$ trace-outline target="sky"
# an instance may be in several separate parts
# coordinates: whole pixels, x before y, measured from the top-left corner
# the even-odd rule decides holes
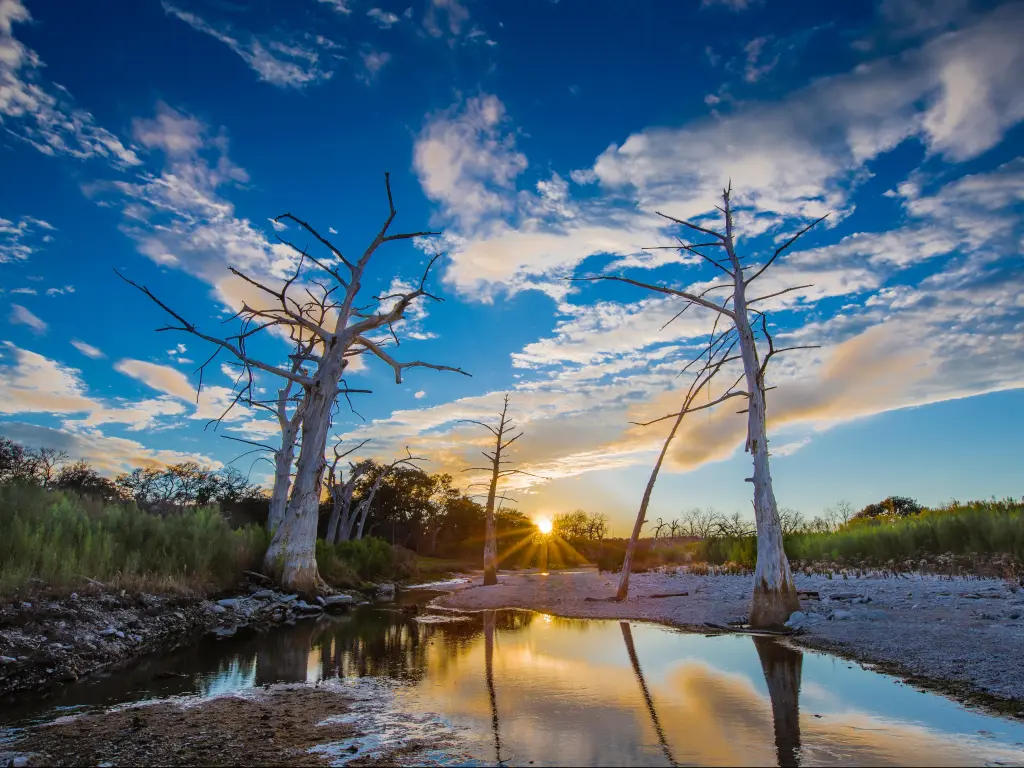
[[[228,267],[273,282],[295,268],[295,256],[277,237],[319,248],[303,230],[271,221],[289,211],[349,253],[365,248],[388,215],[383,173],[390,172],[398,231],[440,231],[438,236],[388,244],[374,257],[363,288],[367,297],[417,283],[432,253],[442,252],[426,284],[442,300],[419,303],[399,325],[396,357],[464,368],[470,375],[409,368],[398,385],[389,366],[361,358],[346,377],[349,387],[373,390],[338,409],[331,437],[348,447],[371,440],[356,456],[387,459],[411,450],[468,485],[489,433],[459,419],[494,420],[505,394],[524,434],[510,454],[525,474],[509,482],[523,512],[542,516],[578,508],[609,514],[613,533],[627,533],[666,429],[631,424],[675,411],[689,382],[678,373],[712,331],[713,313],[695,307],[673,322],[680,300],[621,283],[569,281],[572,276],[621,275],[645,282],[702,290],[718,278],[713,267],[668,248],[682,233],[656,211],[720,228],[719,195],[731,180],[740,253],[757,263],[817,216],[830,214],[758,280],[762,294],[806,285],[763,303],[779,345],[809,347],[772,360],[767,423],[778,504],[811,516],[843,499],[858,507],[897,493],[926,503],[1024,494],[1016,451],[1024,418],[1024,293],[1020,290],[1024,188],[1023,3],[901,0],[832,4],[786,0],[424,0],[376,5],[383,0],[137,0],[96,4],[0,0],[0,434],[28,445],[60,448],[108,473],[186,460],[238,467],[262,482],[271,470],[230,437],[273,443],[277,424],[258,408],[239,405],[213,426],[232,399],[238,371],[223,354],[197,375],[214,348],[189,334],[156,331],[170,318],[114,272],[145,286],[206,333],[227,335],[246,291]],[[744,420],[731,403],[687,418],[668,456],[647,517],[670,519],[697,505],[752,516]],[[266,333],[249,348],[271,362],[287,358],[287,341]],[[265,373],[255,383],[270,398],[282,383]]]

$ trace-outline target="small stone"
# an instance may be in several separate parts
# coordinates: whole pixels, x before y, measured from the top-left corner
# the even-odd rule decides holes
[[[78,594],[73,592],[70,596],[70,600],[75,601],[79,600],[78,599]]]
[[[117,634],[118,630],[112,626],[105,629],[99,631],[97,634],[103,637],[107,637]]]
[[[227,599],[217,600],[217,605],[222,607],[226,609],[235,610],[239,609],[239,600],[235,598],[231,598]]]
[[[22,602],[21,604],[21,608],[26,609],[31,609],[33,605],[31,602]]]
[[[126,635],[123,631],[118,630],[113,634],[119,639],[125,639]]]
[[[870,620],[883,620],[887,618],[885,611],[879,610],[868,610],[863,613],[865,617]]]
[[[211,604],[205,607],[210,612],[216,614],[223,614],[227,612],[226,608],[218,604]]]
[[[321,606],[326,607],[327,603],[323,597],[318,595],[316,598],[316,602]]]
[[[16,663],[17,659],[13,657],[6,656],[0,655],[0,664],[5,665],[9,664]]]
[[[783,625],[792,629],[799,629],[806,625],[809,616],[803,612],[797,611],[790,615],[789,619]]]
[[[277,598],[277,602],[284,604],[289,603],[298,599],[297,593],[292,595],[282,595]]]
[[[829,618],[836,621],[843,620],[849,620],[853,618],[853,615],[850,611],[838,609],[834,610]]]
[[[261,600],[266,600],[271,599],[274,595],[273,590],[267,589],[263,589],[254,593],[250,596],[252,599]]]

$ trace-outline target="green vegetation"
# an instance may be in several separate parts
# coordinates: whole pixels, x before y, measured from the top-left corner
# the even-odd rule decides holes
[[[242,570],[258,567],[269,540],[264,529],[254,526],[233,530],[215,507],[195,507],[170,516],[158,516],[139,509],[133,502],[111,503],[22,483],[0,485],[0,591],[11,591],[39,578],[52,588],[72,587],[88,578],[112,584],[157,586],[163,588],[223,589],[237,580]]]
[[[790,515],[783,543],[794,568],[819,572],[867,568],[901,572],[916,570],[941,573],[1017,578],[1024,576],[1024,503],[1013,499],[951,503],[935,509],[925,509],[911,499],[893,497],[872,505],[840,522],[832,515],[832,525],[818,517],[806,524]],[[716,526],[713,519],[708,528],[716,532],[695,540],[663,539],[642,539],[634,563],[634,570],[643,571],[667,565],[704,564],[734,569],[752,569],[756,561],[756,537],[747,531],[734,535],[724,523]],[[626,541],[616,539],[604,541],[593,558],[602,570],[620,570]]]

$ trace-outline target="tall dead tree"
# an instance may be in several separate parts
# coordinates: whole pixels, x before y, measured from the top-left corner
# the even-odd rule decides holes
[[[827,217],[817,219],[781,245],[763,265],[744,264],[735,247],[730,185],[723,193],[724,233],[658,213],[662,217],[707,237],[707,242],[686,243],[679,239],[678,245],[665,247],[692,253],[724,273],[728,278],[699,294],[642,282],[619,276],[598,276],[572,279],[617,281],[687,300],[677,317],[694,304],[716,312],[716,320],[725,319],[730,326],[724,333],[725,338],[736,343],[742,363],[743,390],[730,389],[717,403],[729,397],[746,397],[747,433],[744,450],[751,454],[754,466],[753,477],[747,479],[754,484],[753,501],[757,532],[758,550],[750,624],[756,627],[770,627],[782,625],[792,612],[799,608],[799,601],[783,545],[782,531],[770,471],[766,421],[765,374],[769,361],[775,354],[804,347],[775,348],[764,313],[750,306],[755,303],[810,286],[795,286],[753,298],[747,296],[748,287],[804,234]],[[707,294],[718,287],[730,290],[730,295],[720,303],[708,298]],[[767,350],[762,362],[759,355],[756,329],[758,325]],[[709,248],[719,248],[724,256],[714,258],[704,251]],[[662,418],[679,418],[691,409],[684,406],[681,411]],[[754,272],[749,277],[744,274],[747,269]]]
[[[281,287],[251,277],[232,267],[229,271],[274,301],[264,308],[245,303],[235,316],[243,319],[242,331],[225,339],[204,333],[144,287],[131,282],[179,322],[159,330],[185,331],[218,347],[205,366],[221,351],[227,351],[243,364],[249,380],[243,389],[251,392],[253,369],[289,380],[303,388],[303,405],[300,420],[301,442],[286,513],[275,531],[264,561],[264,570],[287,589],[309,593],[320,591],[324,586],[317,575],[315,544],[327,437],[337,396],[349,392],[342,379],[351,356],[367,352],[392,367],[397,383],[401,383],[403,371],[414,366],[468,374],[460,368],[417,361],[400,363],[385,350],[389,339],[372,336],[378,329],[387,329],[398,345],[394,327],[412,303],[423,296],[440,301],[423,287],[438,254],[432,256],[415,290],[373,297],[374,303],[360,307],[357,302],[367,267],[380,246],[390,242],[437,234],[433,232],[387,234],[396,215],[389,177],[384,174],[389,212],[384,224],[357,261],[348,260],[339,249],[308,224],[287,212],[275,218],[275,222],[291,222],[310,234],[331,253],[327,258],[316,258],[290,241],[277,238],[299,255],[299,268]],[[276,326],[303,329],[317,338],[316,349],[295,356],[310,372],[300,374],[250,355],[245,344],[253,335]],[[308,261],[326,282],[309,281],[321,290],[318,295],[303,285],[304,297],[294,297],[296,279]]]
[[[495,514],[496,491],[500,480],[515,474],[530,475],[518,469],[502,468],[503,464],[512,463],[503,457],[503,452],[524,434],[520,432],[512,437],[506,437],[516,430],[516,426],[508,417],[509,396],[505,394],[504,403],[497,428],[482,421],[466,420],[461,421],[484,427],[495,436],[495,447],[492,452],[481,452],[490,462],[490,467],[472,467],[462,471],[480,471],[489,472],[491,476],[488,488],[486,506],[484,554],[484,585],[497,585],[497,552]]]

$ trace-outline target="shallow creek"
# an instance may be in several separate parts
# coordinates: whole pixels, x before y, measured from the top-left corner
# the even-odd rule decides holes
[[[402,743],[416,741],[421,749],[409,753],[409,762],[460,765],[1024,765],[1024,724],[977,712],[836,657],[794,649],[770,637],[706,636],[640,622],[565,619],[518,609],[462,614],[410,608],[413,602],[423,606],[432,594],[409,590],[395,603],[361,607],[346,615],[310,620],[266,633],[214,640],[67,687],[58,697],[0,709],[0,727],[10,737],[20,727],[78,713],[169,698],[187,705],[226,694],[251,695],[263,687],[290,683],[342,692],[356,702],[339,720],[352,726],[351,735],[315,748],[335,765],[372,761],[377,756],[401,754]]]

